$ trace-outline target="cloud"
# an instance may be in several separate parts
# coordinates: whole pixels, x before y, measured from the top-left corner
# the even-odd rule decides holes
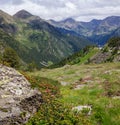
[[[2,6],[3,4],[3,6],[8,4],[11,5],[19,5],[24,3],[24,1],[22,0],[0,0],[0,6]]]
[[[24,9],[30,12],[35,15],[39,16],[44,19],[50,19],[61,20],[67,18],[67,17],[71,17],[78,20],[84,21],[88,21],[94,18],[100,19],[109,16],[116,15],[120,15],[120,0],[53,0],[55,1],[49,0],[0,0],[0,10],[1,8],[4,12],[5,11],[10,14],[13,14],[22,9]]]
[[[66,2],[63,1],[65,0],[54,0],[54,2],[53,2],[50,0],[29,0],[33,3],[38,4],[46,7],[51,8],[64,7]]]

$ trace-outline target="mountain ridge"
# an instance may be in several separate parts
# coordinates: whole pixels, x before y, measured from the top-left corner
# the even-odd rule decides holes
[[[15,50],[20,52],[17,53],[20,53],[20,56],[24,62],[29,63],[33,61],[38,65],[41,66],[41,62],[44,61],[47,63],[49,62],[49,61],[54,63],[59,61],[63,58],[68,56],[81,49],[87,45],[91,44],[88,40],[78,35],[74,35],[73,33],[69,32],[65,33],[60,30],[60,29],[55,27],[39,17],[35,16],[24,10],[21,10],[11,17],[13,19],[14,23],[11,22],[7,23],[7,22],[3,20],[4,23],[0,23],[0,29],[1,29],[12,37],[18,41],[19,45],[24,47],[25,49],[26,47],[26,53],[25,51],[24,56],[22,56],[20,51],[19,50]],[[6,16],[7,15],[3,16],[0,17],[4,19]]]
[[[57,22],[49,20],[48,22],[53,25],[57,27],[59,27],[64,28],[68,30],[73,31],[82,36],[86,37],[90,40],[94,42],[96,44],[101,45],[103,46],[107,41],[110,37],[108,38],[107,39],[108,35],[112,34],[116,29],[120,27],[120,16],[110,16],[100,20],[94,19],[88,22],[78,21],[72,21],[72,23],[68,22],[65,21],[70,19],[69,18],[61,21],[57,21]],[[105,38],[104,38],[106,34],[107,37]],[[98,39],[96,38],[97,36],[98,38]]]
[[[22,19],[28,18],[34,15],[32,15],[32,14],[27,11],[23,9],[24,10],[21,10],[14,14],[13,17],[18,18],[24,18]]]

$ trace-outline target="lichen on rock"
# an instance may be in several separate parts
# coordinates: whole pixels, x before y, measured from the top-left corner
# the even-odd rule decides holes
[[[30,83],[26,80],[24,76],[15,70],[15,69],[4,66],[0,64],[0,125],[11,125],[15,124],[17,125],[24,124],[38,109],[42,101],[41,94],[37,89],[32,89]]]

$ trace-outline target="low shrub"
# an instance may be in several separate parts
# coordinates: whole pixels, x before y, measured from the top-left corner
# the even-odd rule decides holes
[[[46,78],[37,77],[29,76],[24,73],[23,73],[26,78],[31,82],[32,87],[36,87],[40,90],[42,94],[43,102],[40,107],[39,111],[36,113],[34,115],[28,122],[26,125],[81,125],[90,125],[90,121],[89,120],[84,118],[85,116],[83,112],[83,114],[77,113],[72,111],[70,106],[68,104],[67,106],[61,101],[60,100],[61,96],[60,91],[60,84],[56,81],[51,80]]]

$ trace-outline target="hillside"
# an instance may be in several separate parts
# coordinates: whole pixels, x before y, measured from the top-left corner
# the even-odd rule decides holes
[[[109,39],[106,45],[96,54],[92,57],[91,57],[89,61],[92,63],[97,63],[112,62],[120,62],[120,37],[116,37],[114,38],[114,37],[110,39],[110,41]]]
[[[29,63],[35,62],[40,68],[44,62],[47,66],[49,62],[53,63],[58,62],[62,59],[78,51],[87,45],[91,44],[88,40],[82,37],[78,36],[75,35],[69,32],[67,34],[62,32],[57,28],[51,25],[44,20],[39,17],[35,16],[24,10],[21,10],[13,16],[11,16],[7,14],[2,11],[0,11],[0,29],[1,29],[12,37],[17,41],[16,47],[14,44],[10,46],[13,48],[18,54],[22,59],[24,62]],[[18,49],[17,45],[18,43],[19,48]],[[20,49],[21,47],[21,51]]]
[[[65,65],[69,65],[80,64],[87,64],[89,59],[93,56],[98,52],[99,52],[99,48],[98,48],[94,46],[86,46],[86,47],[78,52],[77,52],[70,56],[64,59],[58,63],[52,65],[48,68],[54,68],[61,67]]]
[[[42,69],[39,71],[32,72],[28,72],[28,74],[32,77],[39,77],[39,76],[59,81],[59,83],[61,83],[60,89],[60,93],[61,97],[57,98],[59,103],[56,104],[54,101],[53,104],[55,107],[59,106],[60,106],[61,102],[66,108],[66,110],[69,109],[67,115],[65,111],[61,113],[58,108],[57,109],[50,106],[50,103],[48,103],[49,111],[47,116],[49,116],[49,120],[45,117],[43,121],[49,124],[54,122],[55,123],[66,123],[65,121],[69,122],[70,125],[78,124],[87,125],[85,124],[94,125],[98,124],[103,125],[115,124],[116,125],[120,123],[120,120],[118,119],[120,112],[119,108],[120,106],[120,89],[119,91],[120,85],[119,83],[120,79],[120,44],[120,38],[118,37],[112,37],[103,48],[91,47],[87,47],[80,51],[81,52],[76,53],[57,64],[50,67],[54,69]],[[38,125],[42,122],[38,118],[41,117],[42,113],[38,114],[33,117],[28,123],[28,124],[32,125],[32,123],[35,123],[35,119],[37,119],[37,123]],[[60,121],[59,120],[55,120],[59,118],[57,117],[56,117],[56,111],[59,116],[59,112],[63,116]],[[51,110],[55,112],[51,114]],[[69,111],[72,111],[69,115]],[[71,116],[70,114],[72,114],[72,118]],[[65,116],[66,118],[63,117]]]
[[[53,121],[59,118],[57,116],[62,120],[58,120],[55,122],[63,122],[63,120],[67,120],[67,124],[69,122],[70,125],[74,125],[74,123],[80,125],[80,124],[85,125],[87,124],[92,125],[98,125],[96,124],[105,125],[109,125],[113,124],[117,125],[120,123],[120,119],[118,118],[120,113],[119,106],[120,108],[120,90],[119,92],[120,84],[120,63],[103,63],[105,64],[100,64],[80,65],[79,64],[73,65],[67,65],[63,67],[59,68],[51,69],[43,69],[40,71],[30,73],[29,72],[30,76],[34,76],[39,77],[39,76],[46,77],[50,79],[57,80],[61,83],[61,90],[60,88],[61,97],[57,99],[65,106],[71,110],[76,107],[77,114],[76,112],[71,113],[73,117],[68,113],[63,115],[62,119],[61,114],[59,117],[59,114],[62,110],[50,107],[48,112],[49,120],[45,117],[43,121],[45,121],[48,123],[52,123],[51,118]],[[41,113],[38,113],[29,123],[28,125],[32,125],[32,123],[36,123],[37,125],[42,121],[38,118],[41,117]],[[60,112],[56,115],[56,111]],[[52,109],[52,112],[49,111]],[[54,101],[54,105],[56,104]],[[54,113],[55,111],[55,115],[53,115]],[[67,118],[69,117],[71,120]],[[64,118],[65,115],[66,118]],[[73,119],[75,120],[71,121]],[[57,107],[59,106],[58,104]],[[36,118],[36,122],[35,121]]]
[[[93,19],[92,21],[88,22],[83,22],[77,21],[71,18],[66,19],[61,21],[55,22],[57,21],[49,20],[48,22],[53,25],[57,27],[59,27],[64,28],[68,30],[73,31],[82,36],[88,37],[87,38],[91,41],[92,41],[98,45],[99,45],[103,46],[107,41],[110,37],[111,39],[111,33],[113,37],[114,36],[117,36],[115,35],[119,36],[119,34],[113,34],[113,32],[115,32],[120,26],[120,17],[118,16],[110,16],[112,17],[108,17],[102,20]]]
[[[96,63],[114,62],[119,62],[120,60],[120,38],[118,37],[114,37],[110,39],[109,39],[106,44],[103,48],[99,48],[94,46],[87,46],[83,49],[76,53],[66,58],[58,63],[55,64],[50,66],[49,68],[54,68],[61,67],[65,65],[83,64]]]
[[[19,68],[17,67],[24,65],[22,66],[26,66],[23,64],[25,64],[23,60],[22,61],[23,57],[26,58],[26,55],[23,53],[26,53],[27,49],[27,48],[20,44],[17,40],[7,33],[0,29],[0,63],[3,63],[9,65],[7,66],[11,66],[15,68]]]

